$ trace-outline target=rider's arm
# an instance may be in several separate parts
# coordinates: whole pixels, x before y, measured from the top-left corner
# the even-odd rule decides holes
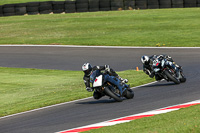
[[[104,65],[106,66],[95,66],[94,65],[93,70],[101,70],[99,71],[105,70],[109,72],[110,72],[110,68],[109,65]]]
[[[93,69],[93,71],[98,70],[105,70],[105,66],[94,66]]]
[[[88,92],[92,92],[94,90],[92,89],[94,88],[90,87],[90,83],[89,79],[90,81],[89,77],[84,76],[83,78],[86,88],[86,89]]]
[[[169,61],[174,62],[171,56],[166,55],[166,57],[165,58]]]
[[[85,76],[83,78],[86,88],[89,87],[90,87],[90,78]]]
[[[94,65],[93,70],[102,70],[100,71],[104,70],[110,74],[111,75],[116,77],[119,76],[112,68],[111,69],[109,65],[105,65],[103,66],[95,66]]]
[[[151,73],[150,68],[149,70],[149,66],[145,65],[143,65],[143,71],[148,75],[152,74]]]

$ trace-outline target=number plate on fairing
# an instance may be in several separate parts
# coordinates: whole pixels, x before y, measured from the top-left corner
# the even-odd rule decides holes
[[[93,84],[93,87],[97,87],[102,86],[102,80],[103,76],[101,75],[97,77],[96,78]]]

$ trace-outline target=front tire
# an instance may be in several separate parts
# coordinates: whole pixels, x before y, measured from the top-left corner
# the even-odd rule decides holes
[[[118,102],[122,102],[123,100],[115,94],[107,87],[105,87],[104,90],[106,94],[107,95],[114,99]]]
[[[128,99],[132,99],[134,96],[134,94],[133,90],[129,89],[127,89],[126,93],[127,94],[123,96]]]
[[[186,79],[183,73],[181,71],[181,77],[180,81],[181,83],[186,82]]]
[[[176,84],[180,84],[180,81],[170,74],[169,70],[166,69],[164,72],[165,75],[172,81]]]

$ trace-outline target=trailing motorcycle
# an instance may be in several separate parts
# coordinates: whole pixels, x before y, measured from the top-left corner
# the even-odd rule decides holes
[[[176,70],[168,65],[166,65],[166,59],[155,59],[153,62],[153,66],[152,64],[153,69],[157,75],[158,74],[161,77],[169,82],[169,81],[173,81],[175,84],[179,84],[185,82],[186,80],[185,75],[184,77],[183,71],[181,67],[176,67],[180,70],[176,71],[174,71]]]
[[[103,73],[99,70],[95,70],[95,72],[94,70],[90,77],[90,82],[94,90],[95,89],[97,91],[114,99],[118,102],[122,102],[123,100],[122,98],[124,97],[128,99],[132,99],[134,97],[134,93],[133,90],[131,90],[129,86],[123,93],[123,95],[121,95],[120,91],[117,86],[116,86],[109,82],[104,80],[104,79],[107,74],[108,73]],[[129,85],[123,84],[127,86]],[[118,80],[117,78],[116,80]]]

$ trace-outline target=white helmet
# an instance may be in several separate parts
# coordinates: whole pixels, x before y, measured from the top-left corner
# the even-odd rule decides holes
[[[90,63],[84,63],[82,67],[83,72],[87,75],[89,76],[92,70],[92,67]]]
[[[144,54],[141,58],[142,63],[145,64],[149,63],[149,57],[145,55]]]

